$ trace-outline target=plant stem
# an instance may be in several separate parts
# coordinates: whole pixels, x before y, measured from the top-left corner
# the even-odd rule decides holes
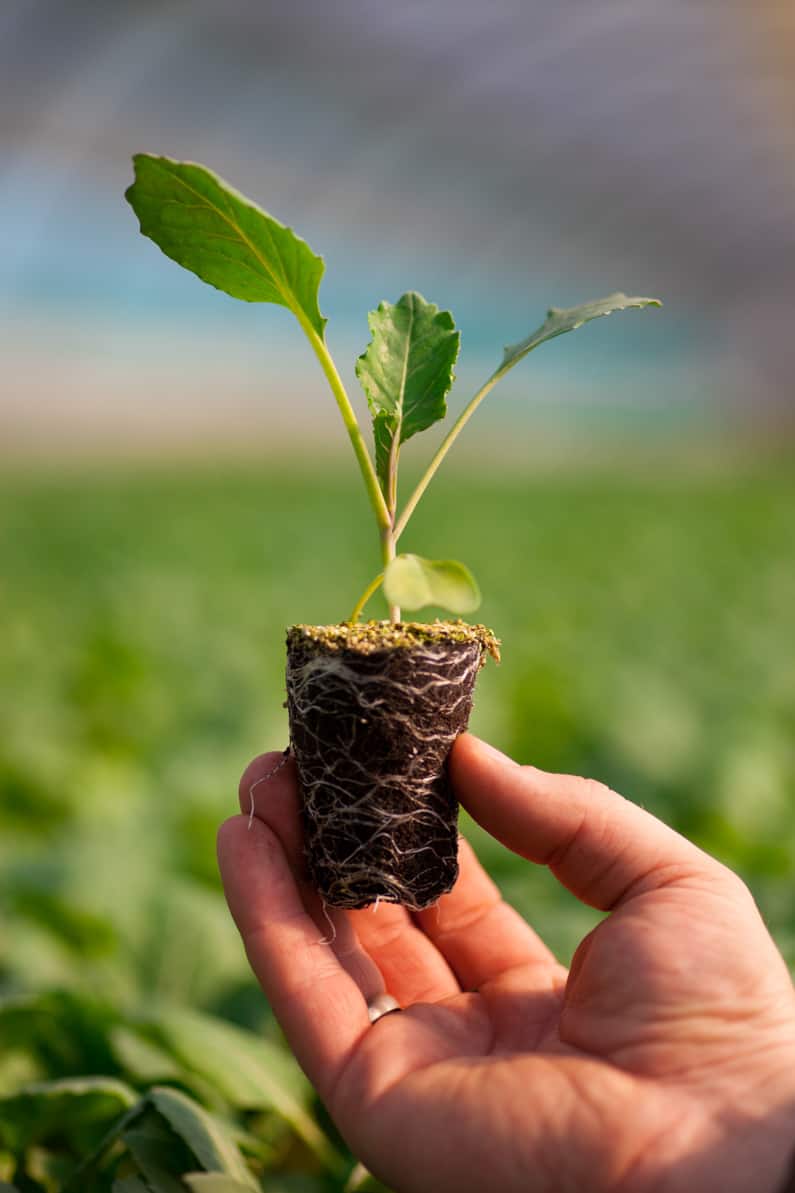
[[[380,572],[375,578],[367,587],[364,591],[348,619],[349,623],[357,623],[365,606],[371,597],[383,583],[384,573]]]
[[[409,498],[393,529],[392,536],[396,545],[418,503],[453,443],[480,403],[490,391],[505,371],[501,368],[494,372],[477,392],[459,416],[437,450],[424,474]]]
[[[396,538],[392,524],[382,532],[382,553],[385,569],[388,565],[396,556]],[[398,623],[401,618],[401,611],[399,606],[395,605],[389,605],[389,618],[394,623]]]
[[[294,311],[319,361],[336,401],[353,447],[381,533],[392,530],[392,519],[379,485],[375,470],[364,440],[354,411],[333,360],[325,343],[299,308]]]
[[[396,474],[397,456],[396,451],[390,459],[390,482],[389,487],[392,509],[388,506],[380,487],[373,463],[362,436],[356,416],[335,365],[326,345],[299,308],[295,312],[324,372],[338,406],[350,438],[381,533],[382,556],[385,567],[396,556],[396,537],[394,529],[394,503],[396,499]],[[364,605],[383,580],[383,572],[365,592],[350,620],[356,621]],[[389,605],[389,618],[394,622],[400,622],[400,606]]]

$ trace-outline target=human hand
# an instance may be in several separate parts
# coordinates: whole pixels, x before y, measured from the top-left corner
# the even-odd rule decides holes
[[[293,760],[263,786],[250,832],[244,815],[225,822],[219,836],[219,857],[226,894],[253,968],[293,1049],[351,1148],[375,1175],[402,1193],[499,1190],[527,1193],[768,1193],[782,1185],[795,1138],[795,996],[791,980],[746,887],[733,873],[637,806],[592,781],[519,766],[469,734],[455,744],[449,767],[456,796],[477,821],[512,850],[549,870],[582,901],[610,913],[579,945],[568,974],[526,922],[501,897],[466,843],[461,841],[459,881],[436,907],[417,914],[387,903],[358,912],[330,911],[335,940],[318,899],[305,882]],[[279,755],[256,758],[241,780],[241,804],[248,813],[251,786],[273,769]],[[366,1004],[386,990],[405,1008],[370,1025]]]

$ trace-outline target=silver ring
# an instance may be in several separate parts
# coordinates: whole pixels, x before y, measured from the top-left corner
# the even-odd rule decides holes
[[[368,1015],[372,1025],[383,1016],[402,1009],[396,999],[387,993],[383,993],[378,995],[368,1003]]]

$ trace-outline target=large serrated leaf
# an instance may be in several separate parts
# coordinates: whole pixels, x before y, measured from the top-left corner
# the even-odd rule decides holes
[[[191,1150],[200,1164],[207,1170],[225,1173],[250,1189],[258,1187],[245,1163],[237,1147],[225,1132],[220,1123],[197,1103],[182,1092],[168,1087],[155,1087],[147,1094],[150,1103]]]
[[[308,323],[322,340],[326,321],[319,312],[318,291],[325,264],[301,238],[204,166],[141,153],[134,157],[135,180],[125,194],[139,219],[141,232],[152,239],[165,254],[209,284],[238,299],[250,302],[271,302],[288,308],[303,322]]]
[[[663,305],[658,299],[645,297],[629,297],[619,291],[604,298],[590,301],[572,308],[565,309],[552,307],[548,310],[547,317],[543,325],[520,342],[505,347],[503,359],[497,372],[501,374],[509,369],[541,343],[578,328],[588,322],[621,310]]]
[[[400,554],[388,564],[384,573],[384,593],[390,604],[414,610],[431,605],[441,607],[454,613],[467,614],[477,609],[481,600],[479,589],[472,573],[462,564],[454,560],[433,561],[411,554]]]
[[[456,331],[452,315],[426,300],[417,292],[407,292],[394,304],[383,302],[367,316],[372,338],[366,350],[357,360],[356,371],[375,421],[376,467],[382,486],[386,492],[390,450],[394,439],[399,445],[444,417],[446,413],[446,396],[452,384],[455,364],[460,344],[460,333]]]

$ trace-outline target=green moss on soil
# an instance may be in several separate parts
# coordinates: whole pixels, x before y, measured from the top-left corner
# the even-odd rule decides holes
[[[381,650],[406,649],[431,643],[447,643],[478,642],[481,646],[484,662],[487,654],[499,662],[500,656],[500,642],[489,628],[483,625],[471,625],[461,620],[449,621],[436,620],[432,623],[400,622],[396,623],[385,620],[359,623],[343,623],[323,626],[300,624],[292,626],[287,630],[287,647],[301,647],[309,653],[314,648],[319,655],[349,650],[364,654],[371,654]]]

